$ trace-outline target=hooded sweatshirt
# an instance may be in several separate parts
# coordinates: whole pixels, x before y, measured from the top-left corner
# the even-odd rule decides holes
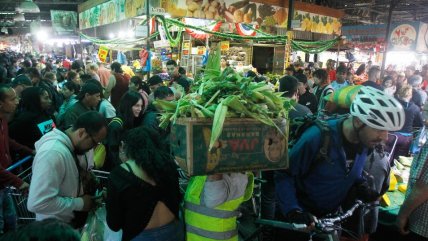
[[[32,176],[27,206],[29,211],[36,213],[36,220],[41,220],[49,218],[53,218],[61,220],[68,223],[72,220],[74,216],[73,211],[82,211],[84,204],[83,199],[78,197],[83,191],[79,183],[79,173],[72,152],[74,152],[74,147],[69,137],[58,129],[55,129],[43,136],[40,140],[35,143],[37,153],[34,159],[32,169]]]

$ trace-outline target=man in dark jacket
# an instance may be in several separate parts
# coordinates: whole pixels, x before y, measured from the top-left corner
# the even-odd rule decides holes
[[[1,124],[0,133],[0,184],[0,218],[2,219],[0,222],[0,234],[4,232],[5,224],[11,229],[16,228],[16,213],[9,193],[7,193],[5,187],[9,186],[13,186],[21,190],[25,190],[28,189],[29,185],[11,172],[6,170],[12,163],[12,161],[9,148],[16,151],[20,151],[28,155],[35,153],[31,149],[19,144],[13,140],[9,138],[8,129],[7,117],[15,112],[18,102],[17,96],[15,92],[11,87],[1,84],[0,85],[0,126]]]

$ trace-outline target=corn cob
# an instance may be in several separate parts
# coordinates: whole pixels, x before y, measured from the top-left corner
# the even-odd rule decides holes
[[[211,150],[214,144],[217,140],[221,134],[228,109],[228,106],[223,104],[224,101],[223,101],[217,106],[214,116],[214,118],[212,127],[212,131],[210,141],[209,150]]]

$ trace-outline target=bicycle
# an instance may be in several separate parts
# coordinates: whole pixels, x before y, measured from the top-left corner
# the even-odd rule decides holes
[[[356,200],[355,204],[345,212],[335,216],[330,216],[325,218],[315,219],[315,229],[309,233],[309,241],[315,236],[319,237],[325,240],[334,241],[340,241],[340,231],[348,231],[349,234],[351,232],[343,229],[340,224],[345,220],[353,215],[353,214],[358,207],[365,208],[372,208],[374,204],[366,204],[359,200]],[[259,236],[259,235],[265,227],[270,227],[302,232],[306,232],[307,224],[302,224],[290,223],[281,221],[264,219],[258,219],[254,222],[259,225],[260,225],[258,229],[243,241],[249,241],[253,240]]]

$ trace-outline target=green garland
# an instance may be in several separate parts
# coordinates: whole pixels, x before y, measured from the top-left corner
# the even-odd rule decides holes
[[[213,31],[204,28],[186,24],[178,20],[166,18],[162,15],[155,15],[154,17],[164,26],[165,30],[166,36],[172,47],[178,46],[181,40],[182,33],[185,28],[196,30],[222,38],[234,40],[244,40],[267,41],[272,41],[286,43],[288,38],[285,36],[272,35],[264,32],[259,29],[254,29],[250,24],[249,27],[257,32],[260,36],[243,36],[232,33],[225,33]],[[292,49],[301,51],[312,54],[323,52],[333,47],[339,40],[339,38],[334,38],[334,39],[322,41],[309,41],[291,40]],[[130,40],[126,40],[117,38],[110,40],[103,40],[88,36],[80,32],[81,36],[96,44],[112,44],[123,45],[138,44],[147,39],[153,39],[160,35],[158,31],[148,37]],[[178,31],[177,35],[174,39],[168,29],[172,26],[178,27]],[[147,19],[138,24],[143,25],[147,23]],[[217,24],[219,22],[213,22],[211,25]]]
[[[171,47],[176,47],[180,43],[183,30],[183,29],[181,26],[178,30],[178,32],[176,38],[174,39],[171,35],[168,28],[172,25],[170,24],[167,25],[167,23],[165,20],[164,16],[160,17],[159,16],[161,15],[156,15],[155,17],[159,20],[160,20],[165,29],[167,39],[169,40]]]
[[[94,43],[99,45],[108,44],[127,45],[135,44],[139,44],[144,41],[148,39],[152,39],[157,37],[159,34],[159,32],[156,32],[149,37],[140,38],[136,39],[123,39],[117,38],[109,40],[104,40],[93,37],[88,36],[82,33],[80,33],[80,36]]]
[[[229,33],[224,33],[208,30],[200,27],[189,25],[186,24],[180,21],[172,19],[165,19],[165,17],[160,15],[156,15],[156,18],[161,19],[159,20],[163,23],[169,23],[169,24],[183,28],[187,28],[196,30],[204,32],[208,34],[211,34],[218,37],[235,40],[265,40],[263,41],[270,40],[282,42],[286,42],[286,38],[283,36],[242,36],[237,34]]]
[[[306,53],[315,54],[326,51],[327,50],[333,47],[336,43],[336,41],[329,42],[323,45],[319,46],[310,46],[310,47],[304,44],[300,43],[296,43],[295,41],[291,41],[292,50],[293,49],[302,51]]]

